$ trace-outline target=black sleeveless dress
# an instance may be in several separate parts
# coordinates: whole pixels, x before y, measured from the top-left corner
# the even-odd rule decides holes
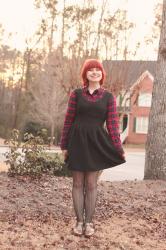
[[[103,97],[94,102],[88,101],[82,94],[82,89],[77,89],[75,92],[77,96],[77,101],[76,116],[74,121],[70,129],[68,140],[68,156],[65,161],[66,165],[70,170],[85,171],[97,171],[113,167],[121,164],[125,162],[124,158],[120,154],[117,150],[112,142],[110,137],[107,131],[104,126],[106,119],[108,99],[110,98],[110,93],[106,91],[103,96]]]

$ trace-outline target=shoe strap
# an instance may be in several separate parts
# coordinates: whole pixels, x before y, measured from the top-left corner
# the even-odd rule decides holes
[[[84,226],[91,226],[89,227],[93,226],[92,227],[94,226],[92,222],[88,222],[84,224],[86,225]]]
[[[82,226],[83,224],[83,222],[77,222],[76,225],[78,226]]]

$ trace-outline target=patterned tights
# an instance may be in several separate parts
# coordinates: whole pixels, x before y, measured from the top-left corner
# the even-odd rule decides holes
[[[98,171],[89,172],[73,171],[72,170],[73,180],[73,186],[72,191],[73,203],[75,212],[77,219],[77,221],[82,222],[84,221],[84,216],[85,218],[85,222],[91,222],[92,220],[93,215],[95,211],[96,202],[97,194],[97,187]]]

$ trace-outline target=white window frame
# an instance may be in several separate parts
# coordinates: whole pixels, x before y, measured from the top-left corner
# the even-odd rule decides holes
[[[149,117],[144,116],[142,117],[136,117],[136,133],[146,134],[148,133],[148,129]]]
[[[138,101],[138,106],[141,107],[151,107],[152,97],[152,93],[143,92],[139,94]]]

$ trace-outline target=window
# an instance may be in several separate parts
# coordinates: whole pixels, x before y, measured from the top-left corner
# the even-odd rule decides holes
[[[136,133],[140,133],[147,134],[148,130],[148,122],[149,118],[147,117],[136,117],[135,122],[135,131]]]
[[[138,106],[143,107],[151,107],[152,95],[151,93],[140,93],[138,99]]]

